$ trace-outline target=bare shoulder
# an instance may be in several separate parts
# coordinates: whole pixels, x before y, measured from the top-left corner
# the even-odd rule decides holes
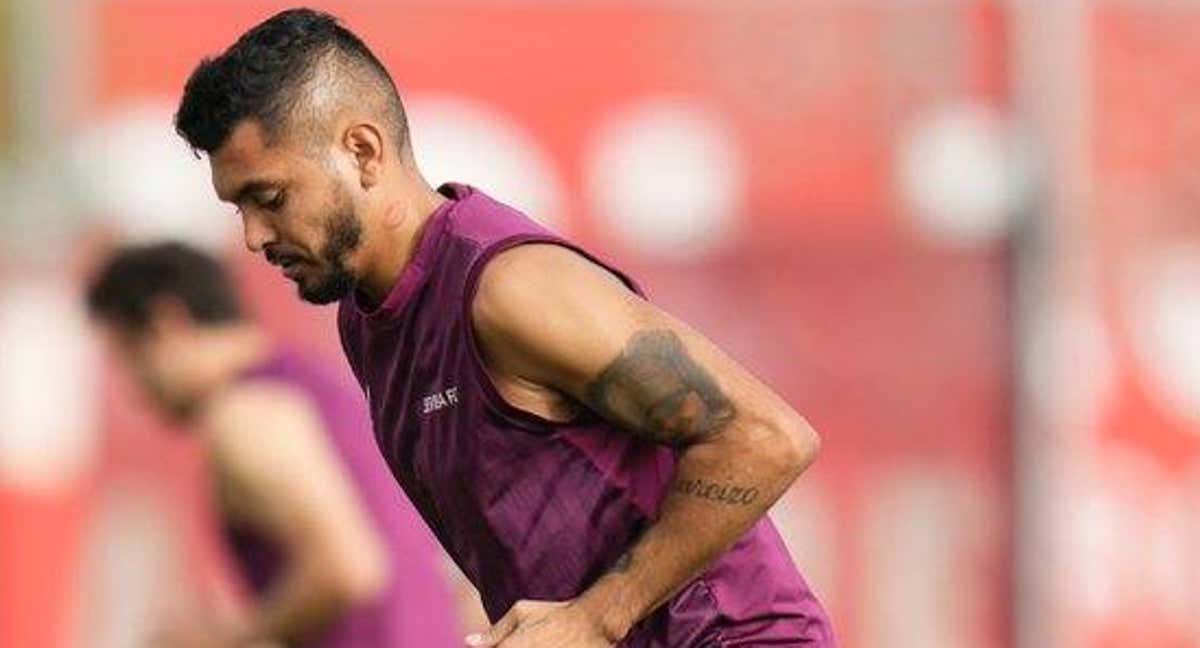
[[[255,380],[237,384],[222,391],[214,397],[206,412],[207,417],[224,419],[233,416],[242,416],[266,409],[301,407],[309,406],[307,399],[301,390],[282,381],[276,380]]]
[[[623,337],[628,322],[643,316],[649,306],[611,272],[572,249],[555,244],[528,244],[509,249],[496,256],[482,271],[470,314],[477,338],[494,369],[502,369],[544,384],[557,383],[553,378],[554,368],[563,369],[562,359],[568,355],[585,358],[602,350],[610,337]]]
[[[209,431],[210,444],[215,458],[230,468],[255,469],[269,463],[286,463],[311,452],[321,445],[321,422],[315,406],[302,391],[283,382],[261,380],[237,385],[221,392],[206,409],[203,423]]]
[[[303,391],[284,382],[265,380],[237,384],[220,394],[206,411],[210,455],[234,513],[286,545],[293,556],[307,555],[322,568],[339,571],[338,578],[371,580],[377,564],[382,564],[381,551],[346,466],[340,461],[335,445],[327,434],[317,407]]]
[[[546,243],[520,245],[502,252],[487,263],[480,275],[478,288],[472,312],[476,319],[486,321],[505,314],[510,315],[528,305],[563,299],[573,296],[584,297],[597,292],[608,293],[621,298],[634,298],[633,293],[611,272],[576,251],[561,245]]]

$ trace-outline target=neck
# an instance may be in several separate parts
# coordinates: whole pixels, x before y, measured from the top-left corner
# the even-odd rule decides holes
[[[273,351],[273,346],[263,332],[251,324],[239,323],[214,327],[205,331],[196,345],[203,351],[197,354],[193,366],[196,373],[195,386],[199,393],[199,402],[203,403],[235,381],[240,374],[266,360]]]
[[[430,217],[447,199],[417,175],[407,186],[401,186],[393,194],[402,197],[387,205],[376,229],[370,234],[368,243],[375,252],[369,257],[356,289],[372,304],[379,304],[384,300],[412,259]]]

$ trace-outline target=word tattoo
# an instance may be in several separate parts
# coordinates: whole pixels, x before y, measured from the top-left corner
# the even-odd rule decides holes
[[[730,505],[746,506],[752,504],[758,497],[760,493],[758,489],[752,487],[748,488],[736,486],[731,484],[720,485],[715,482],[707,482],[701,479],[679,481],[675,486],[675,490],[685,494]]]

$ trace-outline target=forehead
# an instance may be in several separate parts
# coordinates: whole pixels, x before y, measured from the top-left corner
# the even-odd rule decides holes
[[[264,128],[257,121],[245,120],[234,128],[224,144],[210,154],[209,160],[214,188],[221,199],[228,201],[234,199],[240,188],[250,182],[278,181],[285,170],[287,158],[287,149],[270,141]]]

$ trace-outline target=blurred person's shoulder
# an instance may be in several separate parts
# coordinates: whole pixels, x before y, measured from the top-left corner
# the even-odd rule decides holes
[[[203,411],[201,422],[219,444],[231,439],[268,434],[289,429],[287,423],[304,423],[303,427],[311,427],[310,422],[317,419],[317,408],[307,393],[298,386],[277,378],[264,377],[240,381],[227,387],[214,395]]]

